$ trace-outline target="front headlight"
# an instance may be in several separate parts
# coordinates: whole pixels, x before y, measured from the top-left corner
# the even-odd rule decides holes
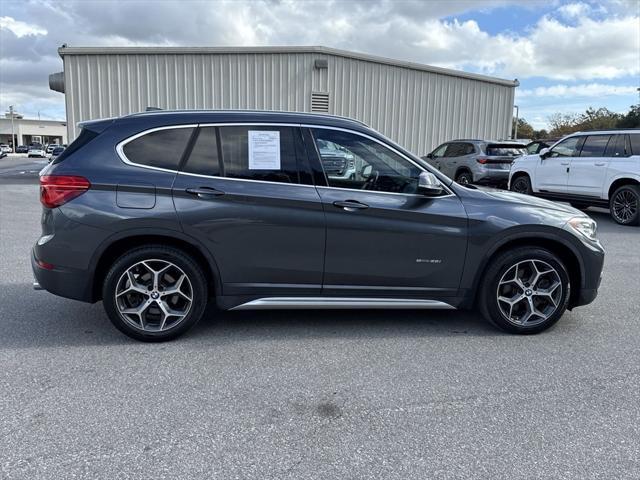
[[[597,236],[597,223],[592,219],[588,217],[574,217],[568,221],[567,225],[575,232],[591,240],[596,240]]]

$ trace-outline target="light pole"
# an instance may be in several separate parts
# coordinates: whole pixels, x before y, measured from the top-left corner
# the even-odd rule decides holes
[[[9,105],[9,111],[11,119],[11,129],[12,145],[12,149],[13,153],[15,153],[16,145],[14,133],[14,114],[13,105]]]
[[[518,105],[514,105],[514,107],[516,110],[515,124],[514,133],[514,140],[517,140],[518,136],[518,129],[519,111],[519,107]]]

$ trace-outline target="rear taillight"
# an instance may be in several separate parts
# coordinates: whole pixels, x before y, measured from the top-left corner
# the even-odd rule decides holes
[[[40,177],[40,200],[43,205],[48,208],[54,208],[60,206],[77,197],[89,189],[91,185],[86,178],[79,176],[51,175],[44,175]]]
[[[488,163],[488,158],[484,157],[477,157],[476,160],[478,163],[483,164],[484,164]]]

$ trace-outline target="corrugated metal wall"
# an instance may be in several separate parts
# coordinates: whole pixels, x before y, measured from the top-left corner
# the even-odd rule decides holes
[[[147,105],[167,109],[253,109],[311,111],[311,92],[329,92],[329,113],[351,117],[362,121],[421,156],[444,141],[456,138],[509,138],[515,90],[512,86],[330,54],[296,52],[292,53],[64,54],[67,117],[70,139],[77,135],[76,123],[85,120],[123,115],[146,110]],[[313,68],[315,59],[328,59],[328,68],[321,69]]]

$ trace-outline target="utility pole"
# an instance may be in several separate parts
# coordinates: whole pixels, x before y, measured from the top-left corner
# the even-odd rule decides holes
[[[518,129],[519,111],[519,107],[518,105],[514,105],[514,107],[516,110],[515,124],[514,135],[514,140],[517,140],[518,136]]]
[[[13,105],[9,105],[9,111],[11,119],[11,131],[12,145],[12,149],[13,153],[15,153],[16,145],[14,133],[14,114]]]

